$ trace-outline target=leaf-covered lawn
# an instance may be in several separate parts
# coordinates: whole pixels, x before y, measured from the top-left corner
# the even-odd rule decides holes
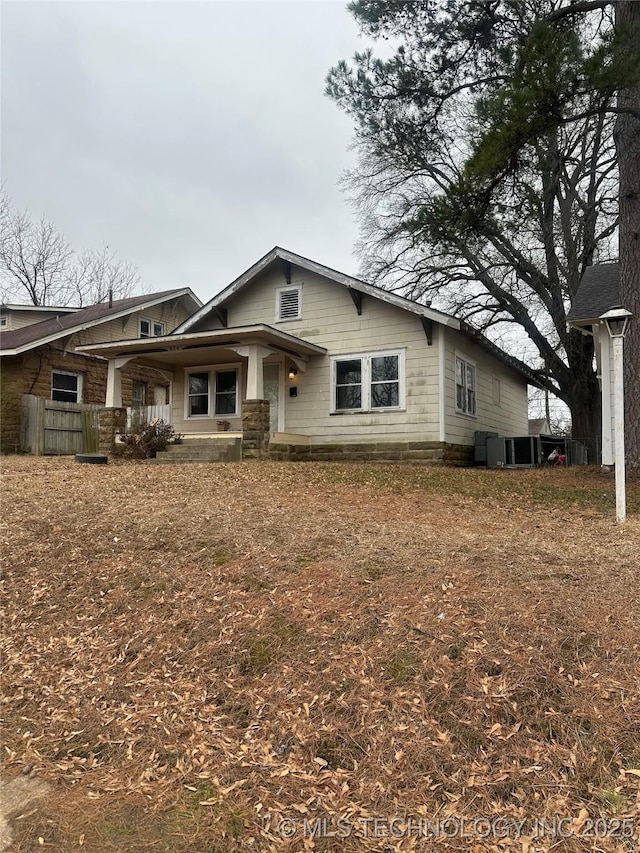
[[[69,459],[3,459],[3,775],[10,778],[30,764],[55,790],[39,811],[16,822],[17,850],[177,851],[278,850],[633,850],[630,829],[640,835],[640,486],[629,483],[629,520],[622,529],[615,522],[612,478],[593,469],[496,471],[381,465],[251,463],[232,465],[151,466],[145,463],[78,465]]]

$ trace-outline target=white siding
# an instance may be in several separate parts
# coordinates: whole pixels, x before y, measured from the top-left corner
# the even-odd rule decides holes
[[[474,443],[474,434],[476,430],[497,432],[505,436],[526,436],[528,432],[528,412],[527,383],[517,373],[466,335],[451,329],[445,329],[445,439],[448,443],[469,445]],[[456,353],[475,363],[476,371],[476,416],[470,416],[456,412],[455,399],[455,361]],[[500,402],[494,402],[494,378],[500,382]]]
[[[301,285],[302,319],[278,322],[276,318],[276,292],[285,283],[281,271],[274,269],[245,287],[225,304],[229,327],[264,323],[326,348],[327,355],[310,358],[306,371],[299,371],[294,380],[285,379],[285,432],[309,436],[312,444],[406,441],[444,441],[456,444],[474,444],[474,430],[492,430],[504,435],[528,435],[528,407],[526,382],[498,358],[493,356],[463,333],[433,323],[433,343],[429,346],[419,316],[363,294],[361,316],[357,312],[347,289],[318,275],[294,269],[290,286]],[[406,408],[402,411],[331,414],[331,356],[356,354],[404,349],[406,374]],[[476,362],[477,417],[457,414],[455,410],[455,351]],[[174,423],[177,430],[188,433],[215,431],[215,419],[184,421],[184,371],[176,370],[174,382]],[[191,331],[215,330],[221,327],[213,312]],[[500,402],[494,402],[494,377],[500,381]],[[289,387],[296,385],[299,393],[295,398],[289,397]],[[241,429],[241,419],[231,421],[231,429]],[[444,369],[440,370],[439,350],[444,351]],[[445,408],[442,426],[440,419],[440,398]],[[440,375],[444,377],[444,388],[440,394]],[[286,366],[291,362],[283,355],[281,363]]]
[[[6,331],[18,329],[55,318],[57,312],[47,311],[39,311],[35,310],[17,311],[8,309],[3,315],[7,318],[7,322]],[[62,309],[58,312],[60,317],[73,313]]]
[[[287,432],[311,436],[313,443],[389,441],[439,441],[437,327],[435,323],[433,345],[429,347],[419,317],[363,294],[360,317],[346,288],[314,274],[293,275],[291,286],[301,284],[302,319],[276,322],[276,290],[284,284],[282,273],[274,270],[245,288],[226,305],[229,327],[265,323],[328,349],[328,355],[310,358],[306,372],[300,371],[295,379],[285,381],[285,428]],[[398,349],[406,350],[406,410],[375,413],[352,413],[330,414],[331,391],[330,356]],[[199,323],[197,330],[220,328],[215,319]],[[288,388],[297,385],[298,397],[290,398]],[[176,382],[175,395],[181,394]]]

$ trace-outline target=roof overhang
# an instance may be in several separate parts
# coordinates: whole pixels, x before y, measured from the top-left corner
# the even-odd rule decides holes
[[[193,333],[175,334],[156,337],[81,346],[76,348],[76,352],[112,359],[120,358],[135,359],[150,365],[162,366],[202,364],[216,352],[233,349],[238,346],[259,345],[304,361],[313,356],[326,355],[327,349],[264,324],[247,326],[227,328],[220,330]]]
[[[0,310],[5,310],[17,312],[34,312],[43,313],[66,314],[77,312],[83,309],[82,308],[65,306],[50,306],[30,305],[20,304],[0,303]]]

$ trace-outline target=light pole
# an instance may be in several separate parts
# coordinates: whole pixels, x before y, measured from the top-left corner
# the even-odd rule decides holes
[[[608,311],[600,317],[606,324],[613,346],[613,376],[614,398],[614,452],[616,507],[616,518],[619,523],[625,522],[626,516],[625,463],[624,428],[624,387],[623,364],[623,344],[630,318],[632,313],[618,305]]]

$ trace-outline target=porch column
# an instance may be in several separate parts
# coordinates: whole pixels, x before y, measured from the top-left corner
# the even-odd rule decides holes
[[[121,368],[134,358],[134,356],[128,357],[117,357],[108,361],[107,382],[105,404],[107,408],[122,408],[121,369]]]
[[[266,357],[274,352],[272,349],[258,344],[245,345],[230,347],[229,348],[248,360],[247,369],[247,377],[246,400],[262,400],[264,395],[263,368],[263,361]]]
[[[118,364],[119,359],[109,359],[108,364],[106,394],[105,404],[107,408],[120,408],[122,404],[121,373],[121,365]]]
[[[602,436],[602,455],[601,464],[611,468],[614,464],[614,449],[612,427],[611,386],[611,340],[605,324],[601,324],[597,330],[600,353],[601,401]]]

